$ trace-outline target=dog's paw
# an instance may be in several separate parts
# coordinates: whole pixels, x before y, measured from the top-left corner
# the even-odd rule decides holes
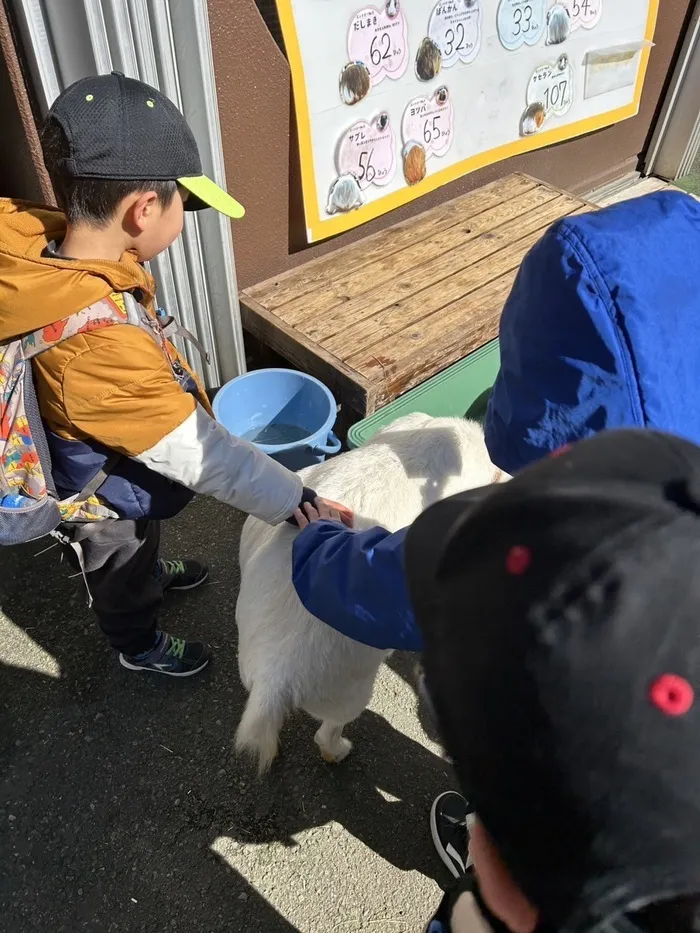
[[[352,750],[352,742],[344,737],[340,737],[332,747],[325,747],[319,746],[322,759],[329,764],[339,764],[349,755]]]

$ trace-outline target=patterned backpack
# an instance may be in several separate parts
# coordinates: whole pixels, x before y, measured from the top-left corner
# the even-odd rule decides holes
[[[95,521],[113,517],[114,513],[100,502],[95,494],[120,458],[116,452],[81,492],[67,500],[60,500],[53,483],[49,448],[39,410],[32,374],[31,359],[75,335],[118,324],[129,324],[146,330],[164,352],[176,379],[182,383],[188,375],[168,349],[167,338],[177,333],[194,342],[208,361],[208,356],[191,334],[170,319],[156,321],[136,300],[131,293],[116,293],[68,317],[0,346],[0,545],[24,543],[54,532],[62,522]]]

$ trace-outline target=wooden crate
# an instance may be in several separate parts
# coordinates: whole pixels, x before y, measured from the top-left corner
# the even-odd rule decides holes
[[[240,297],[244,328],[295,366],[325,381],[354,420],[368,415],[497,336],[501,311],[524,255],[556,219],[593,209],[588,203],[528,176],[514,174],[243,291]]]

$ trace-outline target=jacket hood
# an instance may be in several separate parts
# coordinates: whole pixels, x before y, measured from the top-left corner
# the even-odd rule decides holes
[[[66,221],[62,212],[50,207],[13,199],[0,199],[0,343],[47,325],[78,311],[116,291],[122,291],[141,288],[151,300],[155,290],[153,279],[131,253],[125,253],[119,261],[58,259],[41,255],[49,243],[62,240],[66,230]]]
[[[697,404],[700,349],[700,203],[685,192],[663,191],[615,204],[602,210],[570,216],[551,227],[525,257],[500,319],[500,370],[491,395],[485,426],[486,444],[492,461],[507,473],[515,473],[558,448],[606,430],[622,428],[652,428],[700,443],[700,408]]]

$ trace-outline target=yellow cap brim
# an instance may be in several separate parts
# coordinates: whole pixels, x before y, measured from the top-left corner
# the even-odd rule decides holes
[[[240,219],[245,215],[245,208],[206,175],[193,177],[184,177],[177,179],[178,183],[193,195],[198,201],[202,202],[202,206],[208,206],[231,218]]]

